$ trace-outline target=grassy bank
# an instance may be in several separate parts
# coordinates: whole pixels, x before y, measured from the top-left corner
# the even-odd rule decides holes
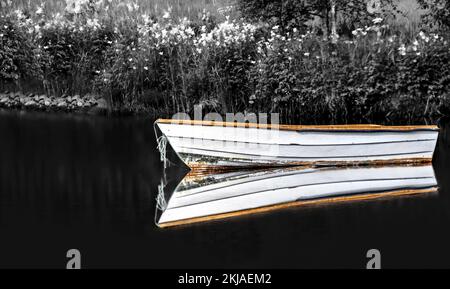
[[[415,121],[427,117],[438,117],[447,113],[450,96],[450,55],[448,34],[419,30],[416,18],[413,24],[405,22],[397,23],[377,17],[367,25],[353,30],[350,36],[341,36],[334,45],[309,29],[292,29],[287,31],[261,23],[250,23],[237,19],[238,13],[229,7],[230,2],[207,1],[208,10],[203,11],[201,1],[187,9],[183,1],[138,1],[129,1],[120,7],[106,0],[90,6],[88,1],[81,6],[59,7],[56,0],[40,6],[27,6],[27,1],[18,2],[0,17],[0,90],[44,94],[51,99],[87,95],[104,100],[112,111],[153,112],[167,116],[181,111],[192,112],[194,105],[201,105],[205,112],[280,112],[284,123],[313,123],[319,119],[326,122]]]

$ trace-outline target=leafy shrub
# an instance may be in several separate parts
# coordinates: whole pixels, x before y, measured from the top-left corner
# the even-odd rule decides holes
[[[393,36],[379,39],[379,30],[371,26],[367,35],[358,36],[352,41],[339,41],[335,47],[330,49],[327,42],[310,35],[286,37],[277,34],[262,45],[260,58],[253,71],[254,89],[255,94],[251,97],[251,104],[256,112],[270,107],[272,112],[283,112],[283,122],[313,122],[318,119],[328,122],[341,122],[380,119],[411,120],[424,116],[436,115],[450,91],[449,81],[450,69],[443,63],[448,63],[450,56],[448,42],[438,35],[419,34],[417,39],[408,45]]]
[[[33,42],[29,38],[26,31],[26,27],[18,25],[19,23],[10,17],[4,16],[0,16],[0,81],[5,82],[17,82],[22,78],[28,77],[31,74],[37,70],[34,64],[34,55],[35,47]]]
[[[418,0],[418,1],[422,8],[427,10],[424,16],[426,24],[432,27],[437,24],[439,26],[448,29],[450,28],[450,1],[446,0]]]
[[[342,0],[314,0],[314,1],[300,0],[238,0],[237,3],[238,8],[246,19],[252,21],[260,21],[268,23],[272,26],[278,25],[284,31],[289,31],[295,27],[302,30],[311,29],[311,26],[317,26],[317,19],[320,19],[321,28],[318,30],[323,34],[330,35],[331,31],[332,22],[335,22],[339,31],[344,32],[352,30],[357,26],[363,26],[368,24],[374,16],[393,17],[399,13],[396,0],[381,0],[377,1],[380,5],[378,12],[369,12],[368,7],[368,2],[361,0],[354,1]],[[334,19],[331,10],[333,2],[336,13]]]
[[[260,1],[248,0],[239,0],[237,2],[239,9],[245,18],[251,21],[261,21],[269,23],[271,25],[277,25],[283,28],[296,27],[305,27],[305,23],[313,18],[311,11],[311,6],[306,1],[290,0],[264,0]]]

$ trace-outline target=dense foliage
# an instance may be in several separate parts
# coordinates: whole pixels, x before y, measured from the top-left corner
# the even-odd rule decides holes
[[[31,13],[19,10],[0,16],[0,88],[44,93],[59,99],[68,95],[94,95],[104,98],[112,110],[151,111],[169,115],[180,111],[192,113],[194,105],[201,105],[205,111],[226,112],[280,112],[285,123],[315,122],[319,119],[328,122],[362,122],[378,120],[413,121],[426,117],[447,114],[450,95],[450,64],[449,36],[443,31],[422,31],[413,35],[403,34],[389,26],[381,17],[369,17],[367,24],[351,30],[348,36],[342,35],[335,44],[308,28],[282,19],[283,27],[269,21],[250,22],[243,20],[227,20],[219,22],[205,13],[196,21],[185,19],[174,19],[168,10],[161,18],[143,14],[115,19],[108,11],[108,1],[75,1],[64,14],[49,15],[44,5]],[[289,9],[293,14],[307,9],[311,15],[312,7],[298,6],[300,10]],[[255,4],[242,9],[260,9]],[[275,8],[269,9],[275,14],[277,2],[272,2]]]
[[[424,16],[426,22],[432,27],[435,25],[449,29],[450,27],[450,1],[446,0],[418,0],[418,1],[422,8],[428,11]]]
[[[332,16],[332,4],[337,14],[341,17],[335,19],[337,28],[341,33],[360,25],[365,25],[377,14],[382,14],[391,16],[398,12],[396,0],[373,0],[369,1],[365,0],[355,0],[351,1],[345,0],[316,0],[312,1],[308,0],[237,0],[237,4],[245,19],[252,21],[262,21],[268,23],[273,26],[278,25],[282,30],[291,28],[305,29],[310,27],[313,20],[320,20],[320,25],[315,27],[320,27],[320,33],[330,35]],[[369,9],[371,5],[376,7]]]
[[[26,27],[18,25],[17,21],[9,17],[1,16],[0,19],[0,78],[3,82],[16,82],[20,79],[25,78],[36,72],[35,46],[30,40],[26,32]]]
[[[240,10],[245,18],[250,21],[263,21],[268,23],[271,25],[277,25],[283,28],[296,27],[306,27],[306,21],[312,20],[314,11],[312,7],[305,1],[289,0],[268,0],[256,1],[240,0],[237,1]]]
[[[436,34],[428,35],[422,32],[412,43],[406,45],[395,35],[388,35],[384,25],[376,24],[364,30],[359,30],[353,40],[339,41],[331,55],[324,55],[327,43],[310,34],[300,36],[295,34],[287,38],[279,37],[276,31],[272,33],[274,37],[265,42],[261,57],[254,70],[254,105],[256,110],[262,110],[266,107],[271,107],[273,111],[282,111],[286,115],[294,116],[302,121],[312,122],[319,115],[327,121],[388,119],[397,120],[405,118],[410,120],[435,113],[441,113],[449,99],[450,69],[445,63],[450,63],[450,55],[447,41],[443,37]],[[384,37],[379,36],[380,31]]]

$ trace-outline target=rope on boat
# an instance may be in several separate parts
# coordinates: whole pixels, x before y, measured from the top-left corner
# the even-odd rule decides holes
[[[162,182],[159,186],[158,184],[158,193],[156,199],[157,204],[157,208],[162,211],[163,211],[166,209],[167,205],[167,203],[164,196],[164,186]]]
[[[158,186],[158,190],[156,198],[155,197],[156,203],[156,209],[154,218],[154,222],[156,226],[159,226],[158,221],[158,215],[159,217],[158,211],[160,211],[162,217],[162,214],[165,210],[167,207],[167,202],[164,195],[164,189],[166,185],[167,182],[166,177],[165,170],[163,170],[163,177],[161,178],[161,182]]]
[[[164,134],[157,139],[157,149],[159,150],[160,154],[160,159],[163,163],[164,169],[166,169],[167,165],[166,151],[167,147],[167,138]]]

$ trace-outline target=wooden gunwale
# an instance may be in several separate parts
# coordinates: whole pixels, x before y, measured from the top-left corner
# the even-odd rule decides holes
[[[369,131],[406,131],[429,130],[435,131],[440,129],[435,125],[418,125],[396,126],[389,126],[370,124],[333,125],[287,125],[279,124],[281,125],[262,124],[250,123],[228,122],[207,121],[191,120],[161,119],[157,119],[156,123],[166,124],[187,125],[212,126],[225,127],[253,128],[262,129],[271,129],[293,131]]]

